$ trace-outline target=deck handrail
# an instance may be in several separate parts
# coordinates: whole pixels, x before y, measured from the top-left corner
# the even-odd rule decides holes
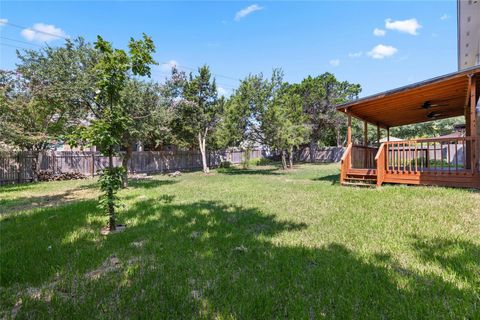
[[[340,183],[342,183],[345,181],[347,174],[348,170],[350,169],[351,157],[351,152],[353,145],[351,142],[347,147],[341,159],[341,166]]]
[[[385,143],[382,143],[379,148],[375,157],[376,168],[377,178],[377,187],[381,186],[384,180],[386,171],[385,169],[386,161],[385,153],[386,145]]]
[[[388,141],[383,144],[386,151],[385,156],[386,164],[385,171],[389,173],[400,174],[415,174],[419,173],[448,174],[478,174],[477,155],[478,149],[477,143],[480,139],[476,136],[466,136],[464,137],[444,137],[413,139],[396,141]],[[377,155],[381,154],[379,149]]]
[[[474,136],[466,136],[464,137],[443,137],[429,138],[409,139],[405,140],[389,141],[383,143],[387,144],[408,143],[434,142],[438,142],[453,141],[457,140],[458,141],[464,140],[465,141],[474,141],[478,138]]]
[[[346,159],[348,154],[350,153],[353,146],[354,145],[350,143],[347,147],[344,153],[341,158],[341,162],[344,162]]]

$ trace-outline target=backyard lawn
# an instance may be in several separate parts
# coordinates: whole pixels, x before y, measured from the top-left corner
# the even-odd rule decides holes
[[[273,166],[260,166],[245,170],[235,168],[214,170],[208,177],[199,172],[188,173],[176,178],[158,175],[150,179],[132,181],[129,189],[120,191],[122,207],[118,209],[119,222],[128,224],[127,231],[105,237],[98,232],[107,220],[97,207],[97,186],[94,180],[40,183],[0,187],[0,317],[37,318],[207,318],[230,319],[289,318],[303,319],[344,318],[427,318],[431,319],[480,318],[480,191],[427,187],[385,186],[379,189],[342,188],[338,183],[339,165],[300,165],[286,174]]]

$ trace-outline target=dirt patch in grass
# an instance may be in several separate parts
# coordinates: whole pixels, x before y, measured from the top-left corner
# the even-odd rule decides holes
[[[0,211],[0,215],[8,214],[13,212],[26,211],[42,208],[47,208],[65,205],[81,200],[87,200],[95,198],[98,196],[98,191],[85,188],[79,188],[77,189],[72,189],[61,192],[54,192],[50,191],[49,194],[28,197],[23,197],[5,201],[5,204]]]

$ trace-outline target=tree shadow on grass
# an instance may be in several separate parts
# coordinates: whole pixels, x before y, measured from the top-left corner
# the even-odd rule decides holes
[[[177,180],[168,180],[148,179],[131,179],[130,178],[128,187],[131,188],[139,188],[150,189],[159,187],[167,185],[171,185],[178,182]]]
[[[245,169],[233,167],[229,168],[221,168],[217,170],[218,173],[230,175],[283,175],[286,173],[282,172],[278,167],[272,168],[255,168]]]
[[[460,278],[476,284],[478,289],[480,286],[480,247],[468,241],[437,238],[429,239],[424,239],[414,236],[414,242],[412,246],[424,262],[438,265],[442,269],[455,274]]]
[[[332,243],[319,247],[285,245],[275,239],[285,233],[294,238],[308,227],[304,224],[280,220],[255,208],[248,208],[211,201],[187,203],[172,198],[165,202],[149,199],[137,202],[119,214],[128,227],[125,232],[105,237],[98,237],[99,223],[95,222],[94,210],[90,202],[77,203],[61,209],[45,209],[39,214],[20,217],[2,224],[2,242],[9,247],[0,252],[2,295],[2,309],[10,310],[20,296],[25,305],[19,310],[19,317],[45,316],[97,318],[101,317],[140,318],[231,318],[247,319],[270,318],[473,318],[479,294],[468,287],[459,288],[437,276],[400,268],[394,258],[386,254],[366,259],[339,243]],[[48,287],[56,273],[62,277],[50,292],[50,299],[30,297],[26,288],[31,285]],[[89,279],[87,275],[102,267],[114,255],[119,262],[95,279]],[[437,250],[428,242],[426,248],[418,248],[419,252]],[[467,243],[476,253],[479,249],[475,244]],[[86,228],[94,232],[78,232]],[[460,256],[457,264],[464,262]]]
[[[0,216],[15,212],[59,206],[65,205],[82,200],[94,198],[97,194],[91,191],[92,187],[88,186],[76,187],[78,188],[69,189],[63,192],[45,195],[31,196],[21,197],[10,199],[0,199]]]
[[[311,179],[314,181],[323,181],[330,182],[332,185],[339,184],[340,178],[340,174],[329,174],[331,175],[327,175],[318,177]]]

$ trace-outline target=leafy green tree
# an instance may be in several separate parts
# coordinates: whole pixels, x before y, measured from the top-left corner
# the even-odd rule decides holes
[[[100,151],[109,158],[108,168],[104,169],[100,179],[102,194],[100,203],[109,216],[108,229],[113,232],[116,228],[115,208],[116,204],[116,193],[120,187],[123,174],[123,167],[114,167],[113,160],[115,148],[121,144],[126,132],[132,125],[132,118],[127,115],[122,103],[122,94],[127,86],[130,72],[136,76],[150,76],[150,65],[155,63],[152,54],[156,51],[152,40],[144,34],[142,40],[130,39],[128,53],[120,49],[114,49],[111,44],[98,35],[95,47],[99,53],[99,58],[93,69],[97,80],[95,84],[95,107],[91,110],[94,116],[88,126],[80,127],[76,135],[81,140],[93,145],[100,147]]]
[[[41,97],[45,94],[44,88],[39,88],[20,74],[15,72],[0,71],[0,140],[4,145],[14,146],[20,150],[29,151],[32,156],[32,166],[33,180],[37,181],[38,178],[39,166],[44,151],[48,149],[52,146],[52,142],[60,136],[71,129],[74,117],[71,109],[61,104],[51,103]]]
[[[263,74],[254,75],[250,75],[240,82],[239,88],[237,89],[226,103],[219,131],[218,138],[220,144],[224,146],[239,146],[250,147],[254,144],[259,144],[266,145],[268,144],[262,124],[267,110],[277,96],[283,85],[283,75],[281,69],[274,69],[270,79],[266,78]]]
[[[403,139],[409,139],[430,137],[434,137],[449,134],[454,131],[454,125],[459,124],[464,124],[466,120],[462,117],[455,117],[457,118],[452,118],[415,124],[392,128],[390,132],[392,136]]]
[[[346,81],[342,82],[338,81],[334,75],[328,72],[316,77],[307,77],[299,84],[293,85],[293,89],[301,98],[303,106],[303,110],[307,117],[307,124],[311,127],[310,140],[310,149],[311,161],[314,162],[317,147],[320,142],[324,142],[331,143],[331,137],[336,137],[336,143],[340,144],[341,131],[345,124],[345,118],[336,111],[336,105],[358,97],[361,90],[360,84],[352,84]],[[333,136],[332,131],[336,133]]]
[[[133,149],[133,145],[139,142],[154,147],[172,140],[170,126],[172,115],[168,105],[162,94],[163,88],[155,82],[146,82],[133,78],[127,81],[125,86],[121,93],[119,105],[123,113],[128,119],[126,122],[128,129],[123,131],[121,138],[121,144],[125,150],[125,154],[122,158],[122,167],[124,168],[123,187],[128,187],[128,163],[132,156]]]
[[[215,80],[212,77],[208,66],[204,66],[198,69],[198,74],[194,76],[190,74],[188,79],[181,73],[172,73],[171,86],[172,96],[176,97],[172,99],[174,114],[173,129],[177,142],[182,145],[189,146],[195,146],[199,148],[202,158],[203,171],[206,175],[209,171],[207,160],[207,143],[209,138],[214,132],[220,118],[221,107],[222,105],[219,101]]]
[[[302,107],[302,102],[300,96],[296,94],[285,84],[286,88],[280,92],[278,96],[269,104],[262,121],[262,131],[263,131],[269,146],[273,149],[280,151],[281,155],[283,169],[293,168],[294,148],[302,144],[307,140],[310,133],[310,128],[305,124],[306,120]],[[287,166],[287,153],[289,159],[289,163]]]
[[[0,121],[1,139],[8,144],[15,145],[18,149],[30,151],[33,155],[32,168],[34,181],[36,180],[43,151],[48,149],[53,141],[72,131],[88,114],[82,110],[87,110],[95,104],[95,93],[93,89],[94,78],[93,69],[96,59],[96,50],[81,38],[67,40],[64,46],[58,47],[47,47],[40,50],[31,50],[17,51],[18,61],[16,72],[2,72],[1,78],[2,96]]]
[[[244,146],[248,148],[255,143],[266,145],[272,149],[280,152],[282,157],[282,165],[285,170],[288,166],[286,158],[288,153],[291,167],[293,166],[293,149],[304,142],[310,130],[305,124],[306,118],[303,112],[301,97],[295,92],[294,88],[283,82],[283,72],[279,69],[274,69],[270,79],[266,79],[262,74],[249,76],[241,82],[239,88],[234,93],[226,105],[218,136],[223,145]]]

